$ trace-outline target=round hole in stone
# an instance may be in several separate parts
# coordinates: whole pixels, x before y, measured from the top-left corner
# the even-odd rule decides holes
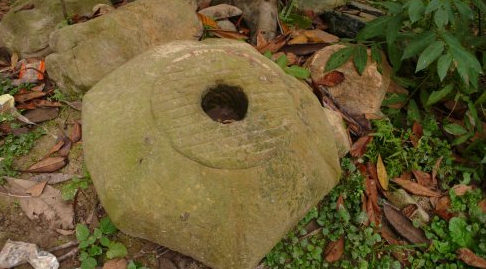
[[[223,84],[219,84],[209,88],[202,97],[201,106],[202,108],[209,117],[215,121],[220,123],[227,124],[237,121],[243,120],[246,115],[248,107],[248,99],[242,88],[240,87]]]

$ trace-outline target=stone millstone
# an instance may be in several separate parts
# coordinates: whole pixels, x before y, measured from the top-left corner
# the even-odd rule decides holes
[[[49,36],[51,32],[55,30],[64,19],[61,7],[61,1],[57,0],[19,0],[14,3],[9,11],[3,18],[0,24],[0,47],[6,47],[11,53],[15,52],[19,54],[20,58],[25,58],[43,56],[48,55],[51,51],[49,47]],[[72,15],[76,14],[80,15],[89,14],[95,5],[100,3],[112,5],[109,0],[65,0],[68,15]]]
[[[198,19],[193,6],[188,1],[174,0],[139,0],[119,8],[114,11],[90,21],[62,28],[54,32],[51,36],[49,44],[54,52],[46,58],[46,68],[50,77],[65,91],[72,93],[87,91],[106,75],[130,59],[152,47],[174,40],[197,40],[202,30],[202,26]]]
[[[204,42],[178,41],[157,47],[135,58],[108,75],[90,90],[83,99],[83,131],[85,160],[102,203],[114,223],[125,233],[150,240],[190,256],[218,269],[252,269],[293,226],[337,184],[340,174],[337,151],[330,126],[317,99],[302,82],[286,74],[274,63],[245,43],[228,40],[209,40]],[[210,118],[235,114],[236,120],[224,124]],[[216,111],[219,106],[232,111],[225,113]]]

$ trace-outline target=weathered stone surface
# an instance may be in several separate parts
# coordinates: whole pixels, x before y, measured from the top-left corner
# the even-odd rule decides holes
[[[219,20],[226,19],[230,17],[239,16],[242,14],[242,11],[238,8],[234,6],[226,4],[220,4],[218,5],[209,7],[202,10],[198,12],[215,20]]]
[[[357,114],[379,114],[381,104],[389,86],[390,82],[390,67],[383,59],[382,69],[382,73],[378,72],[378,67],[376,63],[372,61],[370,51],[368,51],[368,58],[367,65],[361,76],[357,72],[351,59],[336,70],[343,73],[345,78],[343,82],[333,87],[328,87],[328,90],[338,103],[352,113]],[[343,45],[333,45],[324,48],[317,52],[306,62],[306,66],[309,67],[313,81],[319,81],[326,73],[324,70],[330,56],[335,52],[344,47]]]
[[[324,112],[333,132],[336,145],[338,151],[339,157],[343,157],[349,152],[351,147],[351,142],[347,130],[346,130],[342,115],[339,113],[330,109],[323,108]]]
[[[176,40],[190,39],[195,40],[199,37],[202,27],[193,8],[187,1],[173,0],[139,0],[124,6],[108,14],[92,20],[60,29],[52,33],[49,44],[54,52],[46,58],[46,68],[50,77],[57,82],[61,89],[71,93],[87,91],[103,77],[133,57],[152,47],[169,41]],[[129,73],[124,75],[130,77]]]
[[[294,1],[298,9],[305,10],[311,10],[318,14],[331,10],[339,6],[341,6],[346,4],[346,0],[296,0]]]
[[[48,55],[51,51],[48,46],[50,33],[55,30],[64,19],[61,8],[60,0],[20,0],[15,1],[10,11],[5,15],[0,23],[0,47],[5,47],[11,52],[17,52],[21,58],[24,58]],[[91,13],[92,8],[97,4],[111,4],[109,0],[65,0],[66,4],[68,15]],[[29,5],[33,5],[34,8],[21,10]]]
[[[338,182],[340,170],[332,132],[318,101],[306,85],[285,73],[274,63],[243,42],[219,39],[201,42],[179,41],[157,47],[133,59],[104,78],[87,93],[83,100],[83,145],[86,162],[101,201],[112,220],[124,233],[148,239],[195,258],[217,269],[253,269],[264,255]],[[205,100],[215,106],[242,106],[242,98],[247,100],[247,110],[241,119],[225,125],[212,119],[201,108]],[[219,86],[225,91],[208,101],[209,90]]]

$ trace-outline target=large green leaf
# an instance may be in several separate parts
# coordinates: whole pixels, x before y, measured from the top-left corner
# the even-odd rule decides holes
[[[423,16],[425,10],[425,6],[422,0],[412,0],[408,2],[408,12],[411,23],[413,23],[421,19]]]
[[[388,44],[392,44],[396,39],[402,26],[403,19],[402,16],[398,15],[394,15],[387,25],[386,34],[386,39]]]
[[[116,242],[112,242],[109,246],[108,250],[106,253],[106,257],[109,259],[117,258],[121,258],[125,257],[128,253],[126,247],[121,243]]]
[[[424,50],[424,49],[438,39],[435,33],[431,31],[427,31],[420,34],[411,41],[405,49],[403,55],[401,59],[403,60],[414,56],[418,54]]]
[[[298,65],[293,65],[289,67],[285,67],[284,70],[287,74],[291,75],[297,78],[304,79],[311,77],[309,76],[311,75],[309,70],[303,67],[297,66]]]
[[[78,241],[82,241],[86,240],[89,236],[90,234],[89,230],[87,226],[82,224],[77,224],[76,226],[76,230],[75,235],[76,233],[76,238]]]
[[[287,65],[287,56],[284,54],[282,55],[278,58],[276,62],[278,66],[279,65],[281,68],[285,68]]]
[[[353,61],[359,75],[360,73],[360,76],[363,72],[366,66],[368,57],[366,47],[363,45],[356,45],[353,52]]]
[[[434,21],[436,25],[438,28],[442,28],[449,23],[449,16],[447,11],[443,9],[438,9],[434,14]]]
[[[450,54],[452,55],[453,59],[457,66],[457,70],[463,81],[467,86],[470,82],[471,77],[476,77],[476,74],[471,74],[471,72],[482,73],[481,65],[475,56],[470,52],[465,49],[460,42],[456,37],[446,32],[442,32],[441,35],[443,38],[449,49]]]
[[[463,218],[457,217],[453,217],[449,222],[449,227],[450,235],[452,239],[452,241],[459,245],[461,247],[469,247],[473,246],[474,242],[474,235],[465,219]]]
[[[472,10],[468,4],[464,1],[456,0],[454,0],[454,4],[461,15],[465,18],[469,20],[471,20],[474,18],[474,14]]]
[[[359,32],[356,38],[358,40],[366,40],[374,37],[379,36],[384,34],[384,29],[388,28],[387,27],[388,22],[390,21],[392,17],[388,16],[382,16],[377,18],[372,21],[368,22],[366,26]]]
[[[443,9],[447,12],[448,20],[453,26],[455,23],[455,17],[456,15],[453,9],[452,8],[451,1],[449,0],[445,1],[441,1],[443,2]]]
[[[346,47],[337,51],[331,55],[326,64],[325,71],[327,72],[335,69],[341,66],[349,60],[355,48],[351,47]]]
[[[387,51],[389,58],[391,64],[392,64],[394,73],[395,72],[399,72],[397,71],[400,70],[402,63],[401,59],[402,57],[402,51],[400,47],[399,47],[395,44],[387,44]]]
[[[423,51],[419,57],[415,72],[417,72],[426,68],[441,55],[444,50],[444,42],[440,41],[437,41],[430,45]]]
[[[425,14],[428,14],[435,11],[441,7],[442,5],[441,0],[431,0],[426,7],[425,12]]]
[[[452,62],[452,57],[449,52],[440,56],[437,63],[437,70],[440,81],[444,81],[443,80],[447,74],[448,71]]]
[[[467,130],[462,126],[458,124],[452,123],[444,126],[444,130],[449,133],[453,135],[462,135],[467,133]]]
[[[99,224],[99,228],[102,232],[104,234],[108,235],[116,233],[117,229],[116,227],[111,221],[108,217],[105,217],[101,219]]]
[[[379,64],[383,63],[382,62],[382,56],[381,51],[378,46],[379,45],[373,44],[371,47],[371,54],[372,60]]]
[[[451,93],[453,89],[453,85],[451,84],[449,84],[441,90],[432,92],[427,101],[427,104],[425,105],[429,106],[438,102],[444,98],[450,93]]]
[[[88,257],[82,261],[81,264],[81,269],[92,269],[96,268],[97,264],[97,260],[92,257]]]
[[[486,14],[486,2],[485,4],[484,0],[471,0],[472,3],[484,14]]]

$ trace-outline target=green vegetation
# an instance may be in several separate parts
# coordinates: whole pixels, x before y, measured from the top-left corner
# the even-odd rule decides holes
[[[88,188],[89,184],[90,183],[88,179],[80,179],[76,177],[70,181],[62,187],[61,192],[63,200],[68,201],[69,201],[73,200],[78,192],[79,189],[83,190]]]
[[[106,218],[100,219],[99,228],[95,228],[91,234],[88,226],[81,224],[77,224],[76,229],[76,237],[79,243],[80,252],[79,259],[81,262],[81,269],[94,269],[101,261],[104,256],[107,259],[122,258],[127,255],[127,249],[122,243],[111,241],[108,236],[115,234],[118,230],[107,216]]]

